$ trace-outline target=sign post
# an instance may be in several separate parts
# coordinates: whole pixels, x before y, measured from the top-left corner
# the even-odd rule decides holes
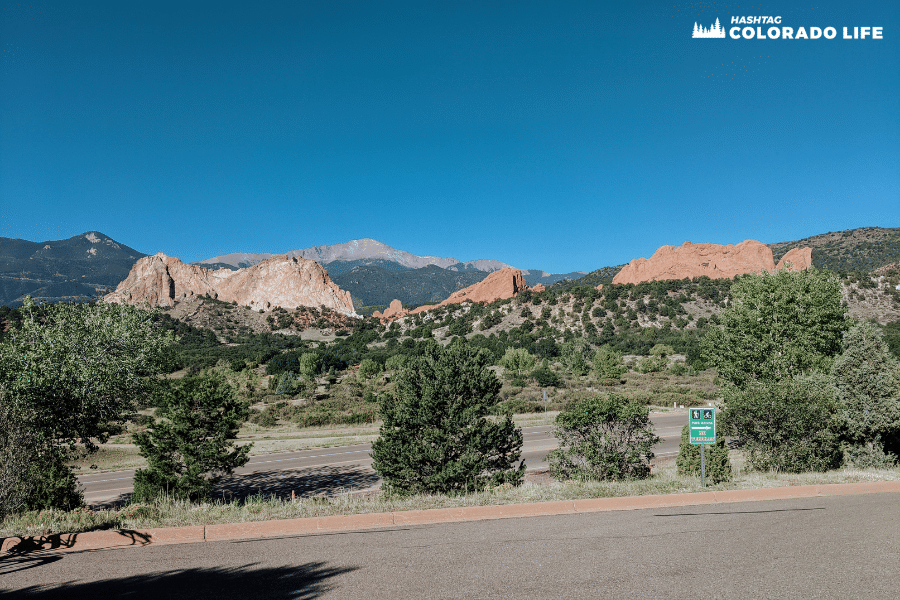
[[[706,488],[705,469],[705,445],[714,445],[716,442],[716,412],[714,408],[689,408],[689,443],[692,445],[700,445],[701,451],[701,481],[702,487]]]

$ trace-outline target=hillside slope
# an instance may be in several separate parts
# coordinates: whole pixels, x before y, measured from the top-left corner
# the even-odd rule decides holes
[[[146,255],[120,243],[97,231],[90,231],[65,240],[34,242],[18,239],[0,238],[0,305],[16,305],[27,295],[46,301],[89,301],[116,287],[119,282],[126,278],[135,262]]]

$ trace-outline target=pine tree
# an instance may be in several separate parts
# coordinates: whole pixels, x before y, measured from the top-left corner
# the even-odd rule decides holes
[[[372,447],[373,467],[384,480],[386,489],[399,494],[430,493],[464,493],[503,483],[521,484],[525,469],[524,460],[516,468],[512,464],[520,459],[523,436],[509,416],[498,422],[486,419],[489,409],[497,403],[501,383],[488,368],[490,362],[485,351],[462,342],[453,344],[444,349],[436,345],[428,347],[423,355],[412,360],[398,376],[395,395],[385,394],[379,398],[379,408],[383,421],[379,436]]]
[[[235,447],[232,441],[236,438],[238,425],[246,417],[247,408],[237,400],[234,390],[221,375],[210,375],[174,381],[163,393],[161,401],[164,420],[156,421],[151,429],[133,436],[149,467],[135,472],[133,501],[152,500],[162,493],[195,501],[206,497],[214,484],[221,478],[247,462],[252,444]]]
[[[900,365],[890,352],[879,328],[866,322],[853,326],[844,336],[845,351],[835,359],[832,372],[838,392],[839,409],[838,415],[842,428],[842,436],[849,447],[848,452],[857,466],[876,466],[880,464],[890,464],[896,461],[896,456],[885,456],[884,450],[894,453],[900,452]]]

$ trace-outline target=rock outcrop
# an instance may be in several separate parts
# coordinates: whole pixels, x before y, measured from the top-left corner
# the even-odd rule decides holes
[[[722,245],[709,243],[693,244],[688,241],[679,247],[667,245],[659,248],[650,259],[641,258],[633,260],[614,277],[613,283],[638,283],[646,281],[667,280],[699,277],[704,275],[714,279],[723,278],[731,278],[741,274],[766,271],[774,271],[776,267],[771,249],[766,245],[754,240],[747,240],[736,245]],[[785,260],[791,262],[793,270],[806,270],[811,264],[811,248],[797,249],[795,248],[788,252],[779,264],[778,268],[783,268]]]
[[[226,269],[210,270],[194,265],[185,264],[177,258],[158,253],[141,259],[134,265],[127,278],[119,284],[115,291],[103,297],[106,302],[123,302],[136,305],[146,303],[153,307],[172,306],[177,302],[193,296],[207,296],[257,309],[277,307],[293,309],[300,306],[325,307],[346,315],[355,315],[350,293],[341,289],[331,281],[324,269],[315,261],[283,255],[273,257],[251,267],[234,271]]]
[[[382,313],[379,311],[375,311],[372,316],[379,319],[383,322],[395,320],[408,315],[409,311],[403,308],[401,301],[398,299],[394,299],[386,310]]]
[[[777,270],[784,269],[789,262],[791,269],[796,271],[807,270],[812,266],[812,250],[809,246],[802,248],[794,248],[790,250],[781,258],[776,267]]]
[[[409,313],[416,314],[441,306],[461,303],[465,301],[488,303],[498,300],[511,298],[523,291],[529,289],[522,274],[521,270],[512,268],[505,268],[490,274],[480,282],[453,293],[451,296],[437,305],[427,305],[418,307]]]

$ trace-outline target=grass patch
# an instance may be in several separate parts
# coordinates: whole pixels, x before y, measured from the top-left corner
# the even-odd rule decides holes
[[[293,502],[288,499],[261,496],[251,497],[240,503],[213,501],[196,504],[166,499],[147,504],[133,504],[117,510],[34,511],[8,517],[0,526],[0,537],[47,535],[57,533],[75,533],[96,530],[221,524],[310,517],[476,506],[499,505],[593,498],[635,496],[703,491],[698,478],[678,476],[673,465],[659,467],[651,479],[619,482],[552,482],[548,484],[525,483],[518,487],[502,487],[480,493],[456,496],[422,495],[400,498],[377,494],[373,496],[344,494],[328,497],[304,498]],[[733,482],[709,486],[706,490],[734,490],[806,485],[900,480],[900,467],[889,469],[842,469],[821,473],[789,474],[744,472],[740,467],[740,458],[735,456],[736,476]]]

